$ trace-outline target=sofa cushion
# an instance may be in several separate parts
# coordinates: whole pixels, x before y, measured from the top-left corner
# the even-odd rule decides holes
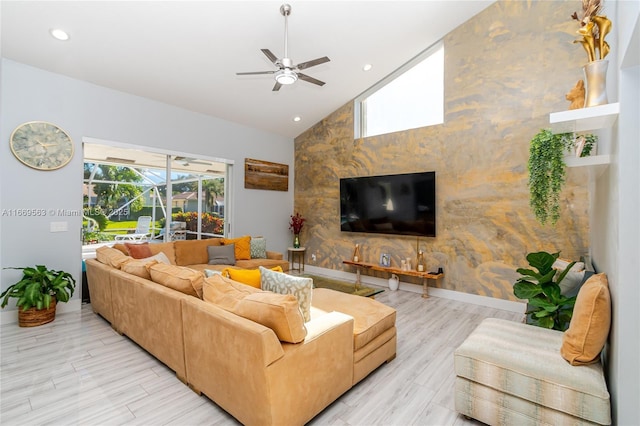
[[[250,246],[251,236],[244,236],[239,238],[231,239],[222,239],[222,244],[227,245],[235,244],[235,256],[236,260],[247,260],[251,259]]]
[[[197,297],[202,298],[202,289],[204,277],[202,273],[189,268],[173,265],[168,265],[161,263],[156,263],[149,268],[149,270],[152,281],[181,292],[190,295]]]
[[[262,259],[267,257],[266,250],[266,239],[263,237],[251,237],[250,244],[250,255],[251,259]]]
[[[283,270],[285,272],[289,270],[289,262],[286,260],[280,260],[270,259],[265,259],[236,260],[235,266],[239,268],[246,269],[257,269],[261,266],[268,268],[272,268],[276,266],[280,266]]]
[[[153,264],[159,263],[170,264],[169,260],[164,253],[161,252],[156,255],[147,258],[141,259],[131,259],[127,261],[122,264],[120,269],[125,272],[135,275],[139,277],[147,279],[151,279],[149,269]]]
[[[164,253],[169,260],[171,264],[176,265],[176,259],[174,247],[174,242],[167,242],[165,243],[158,243],[150,244],[149,247],[153,256],[161,252]]]
[[[283,295],[257,289],[239,283],[235,284],[230,280],[218,275],[205,279],[203,290],[203,299],[239,316],[243,317],[272,329],[280,341],[292,343],[298,343],[304,340],[307,332],[298,305],[297,299],[292,295]]]
[[[116,243],[111,247],[118,250],[122,252],[123,254],[128,255],[129,255],[129,253],[127,247],[122,243]]]
[[[261,274],[259,269],[247,270],[249,269],[242,269],[226,268],[222,273],[223,275],[228,277],[235,281],[260,289],[261,287]],[[277,272],[282,272],[282,268],[279,266],[270,269]]]
[[[132,258],[124,254],[119,250],[107,246],[103,246],[96,249],[96,259],[100,262],[111,266],[115,268],[119,269],[123,262],[124,263]]]
[[[319,309],[324,313],[333,311],[337,311],[354,317],[354,352],[359,350],[365,346],[376,338],[395,326],[396,318],[396,310],[370,298],[348,294],[328,289],[320,288],[313,289],[313,308]]]
[[[573,365],[582,365],[597,362],[608,336],[611,322],[611,306],[610,295],[606,275],[601,273],[594,275],[586,281],[579,291],[569,327],[564,334],[561,349],[562,356]]]
[[[276,272],[260,266],[259,270],[261,274],[261,286],[262,290],[270,291],[281,294],[291,294],[295,296],[298,301],[304,320],[307,322],[311,320],[310,311],[313,287],[313,282],[311,278],[293,276],[280,272]]]
[[[156,260],[147,261],[143,259],[132,259],[121,266],[122,271],[136,276],[142,278],[150,280],[151,278],[148,268],[159,262]]]
[[[235,258],[234,245],[207,246],[208,258],[208,264],[213,265],[235,265]]]
[[[153,255],[147,242],[142,243],[123,243],[127,249],[129,256],[135,259],[140,259],[150,257]]]
[[[212,239],[196,240],[191,240],[175,241],[174,243],[176,263],[177,265],[184,266],[194,264],[205,264],[209,262],[207,247],[212,246],[218,246],[221,244],[221,240],[217,238],[210,238]]]

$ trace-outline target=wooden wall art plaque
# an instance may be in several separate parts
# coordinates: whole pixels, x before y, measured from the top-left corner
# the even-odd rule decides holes
[[[285,164],[281,164],[253,159],[245,158],[245,188],[250,189],[257,189],[281,191],[288,191],[288,176],[289,166]]]

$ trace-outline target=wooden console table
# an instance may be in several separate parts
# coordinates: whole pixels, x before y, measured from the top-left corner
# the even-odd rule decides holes
[[[429,279],[438,280],[444,277],[444,273],[436,274],[425,272],[421,272],[413,270],[404,270],[392,267],[386,267],[376,264],[364,262],[356,262],[344,259],[343,264],[351,265],[356,267],[356,285],[360,285],[360,277],[362,268],[370,270],[381,271],[399,275],[413,276],[422,278],[423,291],[422,298],[428,298],[428,288],[427,284]]]

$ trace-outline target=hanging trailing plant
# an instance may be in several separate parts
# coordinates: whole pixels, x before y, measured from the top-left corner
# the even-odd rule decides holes
[[[563,157],[566,151],[574,150],[576,142],[576,135],[572,133],[553,134],[550,129],[543,129],[530,140],[530,146],[528,166],[529,176],[530,204],[537,219],[543,225],[549,222],[554,226],[560,216],[560,193],[565,182],[565,172],[566,164]],[[580,156],[582,157],[590,155],[594,144],[598,140],[594,134],[580,136],[584,138]]]
[[[570,133],[560,134],[553,134],[549,129],[543,129],[530,141],[530,154],[528,163],[530,198],[530,204],[537,219],[542,224],[546,224],[549,220],[553,225],[558,221],[560,209],[559,202],[559,195],[565,181],[565,169],[566,165],[563,158],[564,147],[566,143],[564,139],[572,137]]]

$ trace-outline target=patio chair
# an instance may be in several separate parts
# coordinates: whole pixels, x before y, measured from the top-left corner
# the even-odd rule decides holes
[[[115,238],[116,241],[146,241],[151,234],[150,232],[151,220],[151,216],[140,216],[138,219],[136,228],[133,234],[125,234],[117,235]]]

